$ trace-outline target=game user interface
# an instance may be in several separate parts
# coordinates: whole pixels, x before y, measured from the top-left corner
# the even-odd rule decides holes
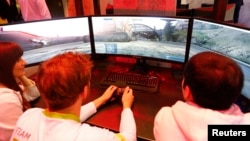
[[[91,54],[91,48],[89,38],[89,24],[88,17],[79,17],[75,18],[71,18],[55,19],[38,21],[21,23],[4,25],[0,25],[0,41],[13,41],[17,43],[21,46],[24,51],[23,59],[27,62],[27,66],[28,65],[39,63],[52,57],[58,54],[69,51],[79,52],[89,54]]]
[[[242,93],[242,95],[249,99],[250,99],[250,46],[249,48],[250,42],[250,30],[245,28],[237,27],[220,23],[216,23],[211,21],[199,19],[194,19],[193,24],[191,43],[189,53],[189,58],[196,54],[200,52],[207,51],[212,51],[234,59],[239,65],[241,67],[244,74],[244,85]]]
[[[189,19],[185,18],[169,17],[159,17],[137,16],[93,16],[91,20],[92,20],[93,33],[94,41],[94,49],[96,54],[122,55],[162,60],[182,63],[185,62],[186,50],[187,39],[189,23]]]

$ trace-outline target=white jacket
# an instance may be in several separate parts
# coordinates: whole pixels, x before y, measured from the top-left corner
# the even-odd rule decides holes
[[[23,112],[22,98],[19,92],[13,90],[8,88],[0,88],[0,141],[9,141],[10,137],[15,126],[16,122]],[[24,92],[24,97],[29,101],[31,101],[40,96],[40,94],[36,86],[34,85],[30,87],[27,87],[25,93]]]
[[[95,113],[96,113],[96,108],[93,102],[91,102],[81,107],[81,113],[80,118],[75,115],[69,114],[65,114],[54,112],[50,112],[46,110],[39,108],[33,108],[26,111],[19,119],[16,127],[11,138],[11,141],[15,140],[22,141],[119,141],[124,138],[127,141],[136,141],[136,127],[134,117],[132,112],[130,108],[123,109],[121,114],[120,133],[116,134],[113,132],[106,129],[101,128],[90,125],[82,122]],[[101,119],[104,120],[108,120],[112,121],[112,119]]]
[[[154,134],[156,141],[206,141],[208,138],[208,125],[211,124],[250,124],[250,113],[245,113],[247,114],[242,113],[240,109],[237,105],[233,104],[228,110],[222,111],[216,111],[209,109],[203,108],[193,103],[186,103],[181,101],[177,101],[172,107],[163,107],[157,114],[155,118],[154,125]]]

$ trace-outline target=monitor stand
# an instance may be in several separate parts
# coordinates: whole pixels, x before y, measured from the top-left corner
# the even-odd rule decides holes
[[[146,59],[144,58],[136,58],[136,64],[135,62],[134,66],[133,66],[128,70],[135,73],[146,74],[149,72],[149,68],[146,62]]]

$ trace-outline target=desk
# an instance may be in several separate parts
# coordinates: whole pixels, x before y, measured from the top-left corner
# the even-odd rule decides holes
[[[181,73],[179,69],[155,68],[151,68],[166,80],[161,82],[159,89],[159,92],[155,93],[149,93],[134,91],[134,104],[132,108],[136,122],[137,130],[137,135],[138,139],[143,140],[154,140],[153,131],[153,124],[155,115],[159,111],[161,107],[165,106],[169,106],[173,104],[178,100],[182,100],[181,87]],[[120,115],[122,110],[122,106],[120,101],[115,101],[117,102],[109,103],[100,108],[97,113],[87,120],[89,124],[106,128],[110,129],[114,131],[119,131]],[[88,98],[88,102],[98,97],[103,93],[106,88],[103,88],[99,86],[100,77],[101,79],[107,71],[114,70],[130,68],[132,64],[125,63],[112,61],[115,58],[110,58],[104,61],[102,60],[95,60],[95,66],[92,73],[91,92],[90,96]]]
[[[181,85],[182,70],[178,65],[173,67],[173,69],[163,68],[149,68],[154,71],[165,80],[161,82],[158,93],[149,93],[134,91],[134,104],[132,108],[134,115],[136,123],[137,129],[137,134],[138,140],[154,140],[153,130],[154,120],[155,115],[159,111],[161,107],[166,106],[170,106],[174,104],[178,100],[182,100]],[[86,102],[89,102],[93,100],[102,95],[106,88],[99,86],[100,79],[104,76],[107,71],[122,69],[131,68],[133,64],[123,62],[113,61],[117,59],[111,57],[104,59],[99,59],[94,61],[94,67],[92,73],[91,90]],[[121,101],[113,101],[115,102],[108,103],[99,108],[97,113],[90,117],[86,122],[92,125],[109,129],[113,131],[118,132],[119,131],[120,117],[122,109],[122,105]],[[34,106],[44,107],[44,104],[40,98]]]

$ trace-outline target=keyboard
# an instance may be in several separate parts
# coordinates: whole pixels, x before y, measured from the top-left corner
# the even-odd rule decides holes
[[[143,91],[151,93],[154,93],[158,91],[158,89],[160,82],[160,78],[147,74],[143,74],[127,72],[108,72],[108,74],[101,80],[100,85],[108,86],[111,85],[115,85],[119,87],[124,87],[128,86],[134,90]]]

